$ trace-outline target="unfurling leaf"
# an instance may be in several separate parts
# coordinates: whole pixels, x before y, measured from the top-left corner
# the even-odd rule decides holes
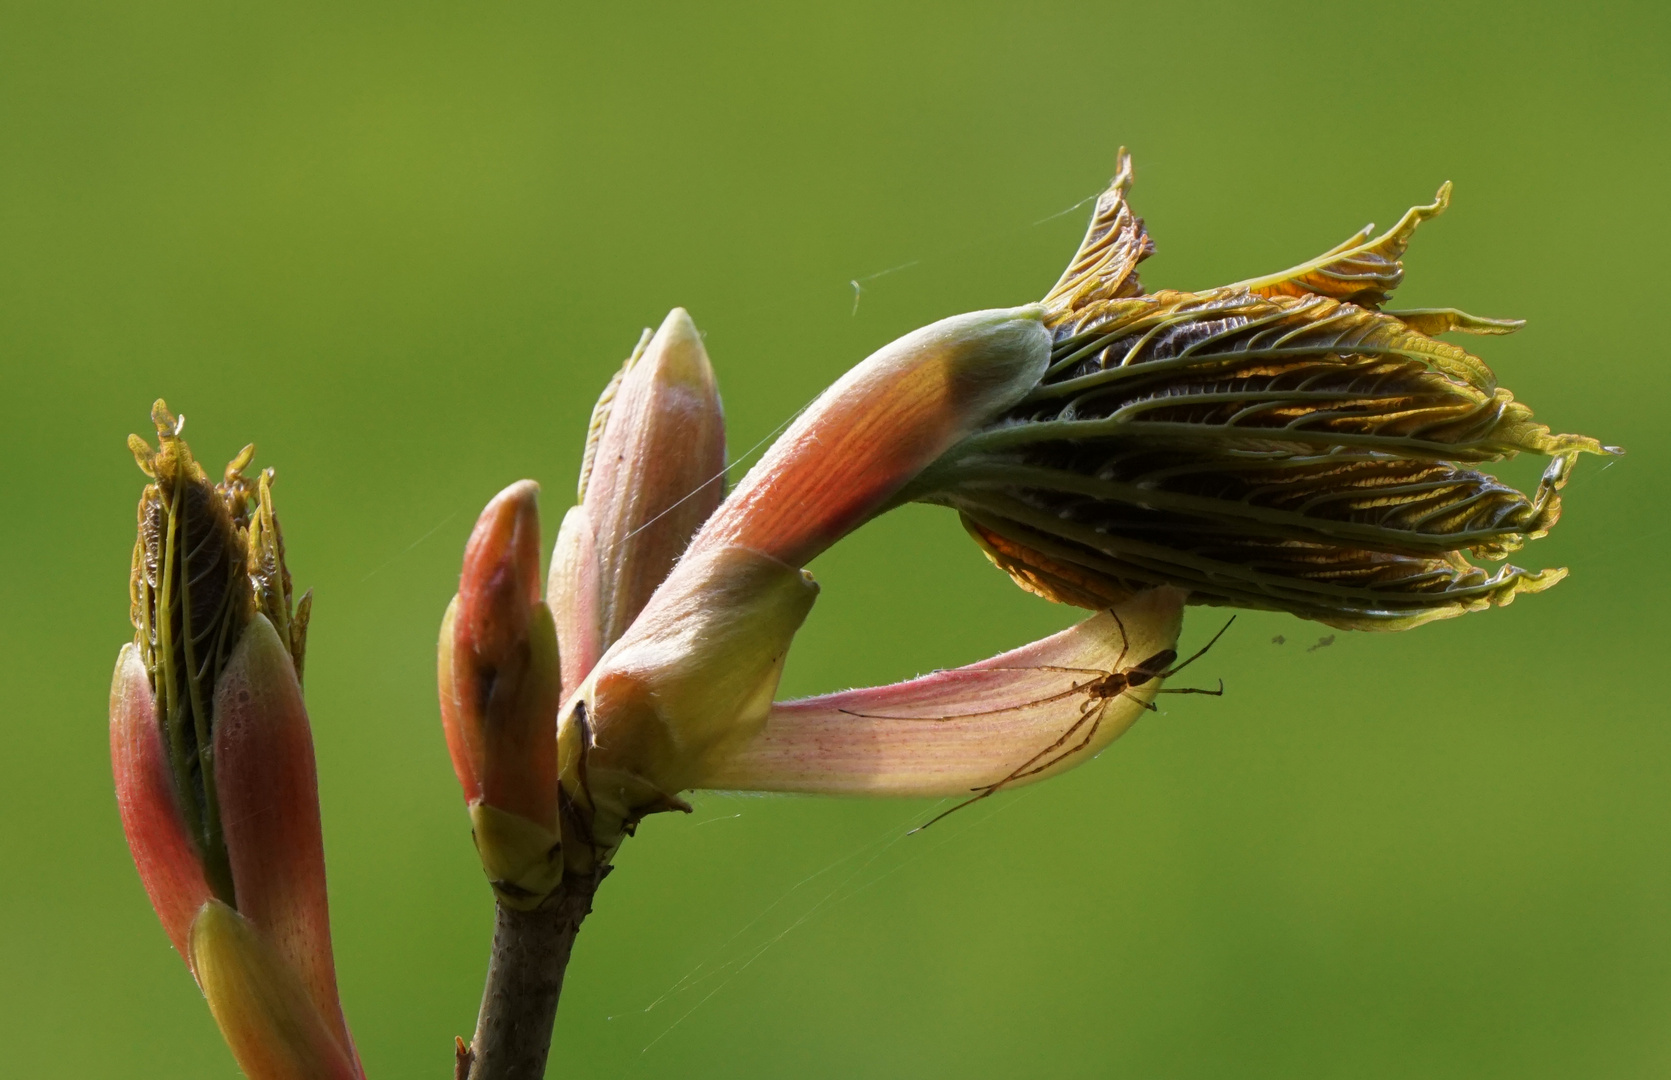
[[[1403,277],[1402,256],[1416,227],[1448,204],[1449,186],[1376,239],[1367,228],[1333,250],[1289,271],[1207,291],[1142,293],[1135,270],[1154,248],[1126,202],[1131,163],[1123,151],[1114,185],[1099,201],[1080,251],[1045,301],[1053,348],[1047,373],[1024,399],[952,449],[911,486],[911,498],[953,506],[992,559],[1031,592],[1094,608],[1158,583],[1185,587],[1195,602],[1284,610],[1344,627],[1394,629],[1497,604],[1556,583],[1565,573],[1506,567],[1490,575],[1465,556],[1499,559],[1546,533],[1560,517],[1560,493],[1578,453],[1619,453],[1585,436],[1554,434],[1513,397],[1479,358],[1431,333],[1511,333],[1519,322],[1478,318],[1455,310],[1379,311]],[[1554,458],[1532,497],[1470,466],[1511,457],[1524,451]]]

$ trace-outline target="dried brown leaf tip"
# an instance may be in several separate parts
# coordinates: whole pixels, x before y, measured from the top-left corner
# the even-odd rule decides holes
[[[1044,301],[1053,344],[1049,370],[1024,400],[952,450],[917,484],[914,497],[958,508],[977,543],[1024,588],[1060,601],[1098,608],[1157,583],[1186,587],[1193,602],[1283,610],[1345,628],[1398,629],[1507,602],[1557,583],[1565,570],[1483,569],[1470,559],[1498,560],[1549,531],[1561,514],[1560,492],[1579,453],[1622,454],[1586,436],[1555,434],[1502,387],[1484,362],[1437,333],[1505,334],[1522,325],[1446,309],[1382,310],[1403,278],[1402,258],[1417,227],[1447,207],[1450,185],[1377,237],[1369,226],[1334,248],[1287,271],[1201,292],[1143,291],[1136,268],[1155,248],[1128,201],[1132,164],[1123,149],[1115,181],[1099,199],[1080,250]],[[1552,458],[1536,491],[1528,496],[1475,467],[1526,452]]]

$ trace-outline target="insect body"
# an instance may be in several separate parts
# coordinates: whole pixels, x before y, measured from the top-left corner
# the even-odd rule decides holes
[[[1233,616],[1206,645],[1181,663],[1175,663],[1178,655],[1174,649],[1163,650],[1129,667],[1122,666],[1129,647],[1129,638],[1117,613],[1110,611],[1123,640],[1112,670],[1048,665],[1035,665],[1018,668],[988,667],[981,671],[1049,671],[1085,677],[1063,690],[1029,702],[999,708],[932,717],[903,717],[843,711],[855,716],[883,719],[949,721],[1001,714],[1083,695],[1075,720],[1054,741],[995,782],[973,789],[977,794],[943,812],[911,832],[920,831],[956,811],[997,793],[1006,786],[1049,770],[1088,747],[1096,737],[1110,702],[1148,683],[1175,675],[1208,652],[1234,621]],[[1222,679],[1217,689],[1185,688],[1161,688],[1154,693],[1224,695]],[[1153,701],[1139,701],[1146,710],[1159,711]]]

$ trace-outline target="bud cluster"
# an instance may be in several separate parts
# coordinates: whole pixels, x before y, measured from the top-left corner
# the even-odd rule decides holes
[[[727,497],[722,404],[703,339],[683,308],[645,334],[593,409],[577,489],[542,577],[538,484],[518,480],[488,502],[466,544],[457,592],[442,619],[436,660],[441,720],[483,868],[497,899],[495,950],[475,1043],[458,1043],[458,1076],[539,1075],[569,946],[619,845],[649,813],[690,809],[682,793],[702,788],[981,799],[1089,760],[1167,694],[1223,695],[1224,688],[1162,686],[1218,641],[1177,659],[1185,603],[1276,609],[1347,628],[1398,629],[1487,607],[1554,585],[1565,570],[1484,569],[1553,528],[1577,456],[1623,451],[1537,424],[1480,360],[1437,335],[1509,333],[1520,325],[1445,309],[1387,310],[1411,235],[1449,202],[1449,185],[1378,237],[1368,228],[1307,264],[1213,290],[1145,292],[1136,268],[1155,248],[1129,204],[1130,162],[1126,154],[1068,270],[1040,303],[945,318],[886,345],[845,374],[801,413]],[[111,751],[124,829],[144,886],[246,1074],[266,1080],[364,1080],[335,986],[312,739],[301,688],[311,596],[294,597],[268,469],[249,477],[249,446],[212,482],[181,437],[183,423],[159,400],[152,413],[158,444],[129,440],[145,475],[130,586],[135,640],[120,653],[111,692]],[[897,684],[776,703],[788,649],[820,591],[805,565],[865,521],[911,500],[951,506],[989,558],[1029,592],[1098,611],[1073,628],[989,660]],[[1521,494],[1482,468],[1522,452],[1552,459],[1534,494]]]
[[[578,504],[566,513],[555,545],[545,597],[540,593],[538,486],[529,480],[513,484],[493,499],[482,513],[467,545],[460,587],[443,621],[439,650],[439,686],[443,723],[485,871],[501,903],[523,910],[539,907],[557,888],[566,872],[595,874],[620,838],[620,818],[600,822],[588,783],[579,779],[593,750],[592,731],[566,744],[558,739],[558,709],[634,619],[671,570],[693,534],[721,501],[724,479],[723,417],[711,363],[694,325],[683,309],[675,309],[654,333],[647,330],[594,409],[581,470]]]

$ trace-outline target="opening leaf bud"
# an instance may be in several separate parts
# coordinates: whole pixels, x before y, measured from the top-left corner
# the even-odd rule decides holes
[[[268,468],[252,482],[244,474],[255,449],[247,446],[226,468],[220,483],[212,485],[180,434],[184,424],[159,400],[151,412],[160,445],[154,450],[136,435],[129,443],[141,468],[152,480],[142,494],[129,593],[136,640],[119,654],[111,698],[112,762],[124,829],[143,882],[168,935],[196,974],[240,1063],[252,1077],[359,1076],[338,997],[332,955],[313,747],[300,682],[311,596],[295,604]],[[282,983],[285,1006],[265,1011],[251,1003]],[[224,997],[216,985],[255,985],[255,998]],[[255,972],[236,957],[258,954],[262,972],[253,982],[229,971]],[[234,926],[233,938],[212,929],[204,946],[195,927]],[[307,1062],[299,1071],[271,1063],[281,1059]]]
[[[121,673],[136,661],[144,670],[177,815],[212,893],[230,905],[237,906],[237,891],[224,828],[224,805],[219,793],[216,690],[252,623],[261,622],[276,636],[290,680],[299,680],[312,594],[303,597],[295,610],[281,531],[272,500],[273,470],[264,470],[253,483],[244,473],[255,451],[248,445],[227,465],[220,483],[212,484],[181,435],[184,423],[159,399],[151,412],[159,443],[155,451],[137,435],[128,442],[141,469],[153,480],[142,492],[130,582],[130,614],[137,633],[131,658],[126,650],[118,665],[118,682],[125,687],[120,700],[113,696],[113,739],[121,727],[128,751],[149,756],[148,742],[129,730],[143,711],[136,686]],[[122,764],[139,769],[141,757],[122,757]]]
[[[783,435],[692,540],[682,559],[566,704],[558,735],[564,792],[577,812],[564,835],[584,839],[586,851],[568,853],[574,868],[608,854],[647,812],[684,807],[677,794],[698,781],[711,764],[750,741],[766,720],[789,643],[817,594],[814,581],[797,569],[841,536],[889,506],[920,470],[993,414],[1013,404],[1042,376],[1048,351],[1042,306],[960,315],[914,332],[877,352],[833,385]],[[553,575],[553,604],[585,625],[585,519],[575,517],[575,539],[560,542]],[[630,368],[605,397],[606,429],[582,482],[588,514],[617,404],[636,368]],[[605,528],[592,516],[603,593],[612,583]],[[613,623],[603,617],[600,639],[607,643]],[[561,597],[556,566],[582,568],[563,572]]]
[[[1093,609],[1160,583],[1186,588],[1196,602],[1286,611],[1344,628],[1398,629],[1493,606],[1554,585],[1565,570],[1485,569],[1473,560],[1500,560],[1551,530],[1561,514],[1561,491],[1579,453],[1622,453],[1585,436],[1554,433],[1501,386],[1485,363],[1438,333],[1505,334],[1522,324],[1444,309],[1382,310],[1403,278],[1402,256],[1419,225],[1445,210],[1451,187],[1377,237],[1370,226],[1322,255],[1283,272],[1198,292],[1143,289],[1136,268],[1155,247],[1128,203],[1132,162],[1122,149],[1115,181],[1099,199],[1080,249],[1045,301],[1050,356],[1040,381],[928,469],[909,495],[955,508],[988,555],[1026,590]],[[1534,494],[1523,494],[1477,466],[1523,453],[1552,458]]]
[[[132,620],[136,628],[136,642],[154,694],[180,810],[212,891],[228,904],[235,904],[235,893],[222,830],[214,773],[212,704],[215,685],[255,608],[248,568],[248,484],[241,472],[253,457],[253,446],[246,447],[227,466],[222,484],[212,484],[180,435],[184,423],[160,399],[151,410],[159,447],[153,451],[137,434],[128,441],[140,469],[154,480],[142,491],[130,586]]]

